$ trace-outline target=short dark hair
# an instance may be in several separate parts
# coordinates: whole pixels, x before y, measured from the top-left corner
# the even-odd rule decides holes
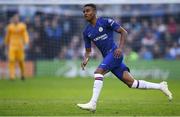
[[[94,8],[92,9],[96,10],[96,5],[92,3],[88,3],[90,4],[85,4],[84,7],[89,7],[87,6]]]

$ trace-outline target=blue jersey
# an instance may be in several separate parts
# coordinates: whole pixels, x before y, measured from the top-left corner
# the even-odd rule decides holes
[[[114,51],[117,47],[113,39],[113,32],[118,30],[120,28],[120,24],[116,23],[113,19],[107,18],[100,18],[102,17],[98,18],[95,26],[88,24],[83,33],[85,43],[85,47],[87,48],[91,48],[91,41],[94,43],[101,52],[103,56],[104,57],[102,61],[98,67],[106,71],[110,71],[116,76],[120,79],[122,79],[124,70],[125,71],[129,71],[129,69],[123,62],[123,55],[119,58],[115,58],[114,55]]]
[[[95,26],[94,26],[90,24],[88,24],[83,33],[83,37],[85,42],[85,48],[91,48],[91,40],[94,43],[101,52],[104,58],[110,51],[111,51],[115,49],[116,47],[117,49],[117,47],[113,39],[113,33],[115,30],[116,32],[118,28],[119,30],[120,24],[116,23],[113,19],[109,18],[103,18],[101,17],[97,19],[96,24]]]

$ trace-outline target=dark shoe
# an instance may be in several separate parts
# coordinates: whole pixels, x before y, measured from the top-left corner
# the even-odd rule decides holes
[[[15,81],[15,78],[9,78],[10,81]]]
[[[24,75],[23,77],[22,75],[21,80],[23,80],[24,82],[25,78]]]

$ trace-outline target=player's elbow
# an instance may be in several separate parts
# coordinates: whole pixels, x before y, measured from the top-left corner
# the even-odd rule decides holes
[[[128,34],[129,33],[125,30],[126,29],[122,30],[121,34],[125,36],[126,38]]]
[[[127,37],[128,33],[125,29],[121,27],[118,31],[120,33],[122,33],[120,34],[124,36]]]

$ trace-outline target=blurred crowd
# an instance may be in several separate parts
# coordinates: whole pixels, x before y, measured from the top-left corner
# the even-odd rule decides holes
[[[164,5],[164,7],[161,5],[145,5],[141,5],[141,7],[136,7],[139,5],[127,5],[119,7],[111,7],[107,5],[99,6],[101,16],[108,16],[108,12],[112,10],[116,9],[116,11],[121,8],[120,12],[127,12],[127,14],[118,13],[121,15],[111,16],[125,28],[128,32],[128,37],[126,42],[126,46],[124,50],[125,55],[127,59],[133,61],[139,59],[149,60],[158,59],[175,60],[180,59],[180,17],[178,17],[180,14],[180,10],[174,9],[174,13],[169,13],[172,9],[172,5]],[[70,8],[74,14],[69,11],[65,11],[61,14],[62,10],[58,11],[53,9],[69,9],[65,6],[63,7],[56,7],[50,10],[38,10],[35,6],[36,10],[32,10],[32,9],[28,12],[27,10],[18,9],[21,16],[21,20],[27,24],[27,28],[30,36],[30,44],[26,48],[26,59],[31,60],[64,59],[77,59],[82,58],[84,51],[84,44],[82,36],[82,32],[87,22],[83,19],[80,6]],[[5,61],[6,57],[6,49],[3,44],[3,41],[5,33],[5,28],[11,15],[17,10],[11,9],[10,8],[0,12],[5,15],[0,15],[0,59]],[[98,51],[93,51],[97,49],[93,46],[92,58],[96,59],[102,58]],[[115,40],[118,44],[119,35],[115,33]],[[138,11],[137,8],[139,8],[142,12],[135,12],[135,14],[131,14],[131,11]],[[142,9],[146,9],[148,13],[146,15]],[[152,11],[157,13],[152,15]],[[176,4],[173,8],[177,8]],[[169,12],[166,12],[168,8]],[[103,15],[103,9],[105,13]],[[177,7],[180,8],[180,5]]]
[[[126,55],[130,55],[130,59],[140,58],[142,59],[149,60],[163,58],[168,60],[179,59],[180,57],[180,26],[176,17],[170,16],[166,16],[168,17],[159,17],[148,19],[141,19],[141,21],[138,21],[137,18],[133,17],[130,18],[130,23],[124,23],[124,27],[128,30],[129,34],[127,41]]]

